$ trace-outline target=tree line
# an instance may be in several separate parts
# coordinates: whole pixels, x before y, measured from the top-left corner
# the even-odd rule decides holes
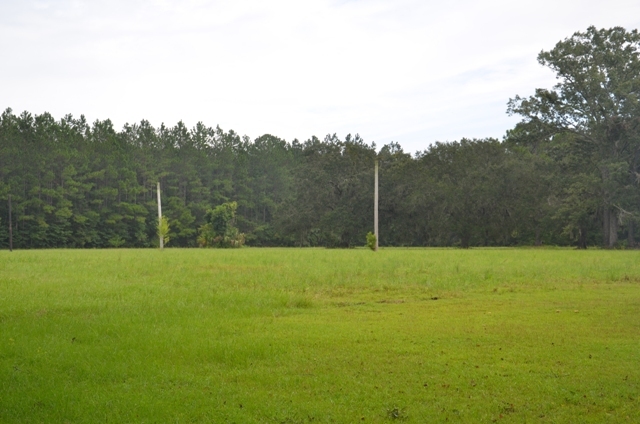
[[[551,89],[538,89],[531,97],[515,97],[508,102],[508,112],[523,118],[503,139],[466,139],[444,143],[438,142],[415,154],[406,153],[396,142],[378,148],[357,136],[315,138],[288,142],[270,134],[253,139],[199,123],[189,129],[181,121],[172,127],[154,127],[147,120],[116,130],[110,120],[89,122],[69,115],[57,120],[48,113],[38,115],[6,109],[0,119],[0,247],[8,247],[8,196],[12,198],[14,247],[19,248],[80,247],[149,247],[157,245],[156,182],[162,183],[163,213],[168,219],[170,246],[191,247],[206,239],[224,205],[234,205],[234,224],[243,235],[243,241],[252,246],[313,246],[344,247],[365,245],[365,236],[373,227],[374,160],[380,161],[380,243],[387,246],[511,246],[515,245],[636,246],[640,207],[640,35],[622,28],[601,30],[591,27],[558,43],[553,50],[539,53],[538,61],[556,72],[559,83]]]

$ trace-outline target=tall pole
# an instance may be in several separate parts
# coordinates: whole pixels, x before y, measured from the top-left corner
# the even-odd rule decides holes
[[[160,229],[160,226],[162,222],[161,196],[160,183],[159,181],[157,184],[157,192],[158,214],[158,229]],[[159,243],[160,249],[163,249],[163,236],[160,231],[158,231],[159,239]]]
[[[12,208],[11,195],[8,196],[8,200],[9,206],[8,204],[9,210],[9,248],[11,252],[13,247],[12,232]]]
[[[379,242],[378,219],[378,170],[379,166],[377,159],[375,162],[375,178],[374,201],[374,223],[375,245],[375,251],[379,250],[378,249]]]

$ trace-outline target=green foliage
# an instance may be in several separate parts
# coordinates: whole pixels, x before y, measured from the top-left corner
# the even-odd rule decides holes
[[[375,251],[376,247],[376,236],[372,232],[368,232],[366,236],[366,246],[372,250]]]
[[[199,231],[198,244],[202,247],[237,248],[244,245],[245,237],[235,226],[236,212],[238,206],[236,202],[228,202],[207,211],[205,218],[207,223],[200,227]]]
[[[637,30],[628,31],[621,27],[597,29],[593,26],[558,43],[549,51],[542,51],[538,57],[539,63],[550,68],[557,74],[558,82],[552,89],[537,89],[534,95],[527,98],[517,96],[509,101],[508,113],[521,115],[523,119],[518,132],[529,134],[520,138],[555,155],[561,170],[557,175],[567,183],[558,191],[559,201],[565,205],[561,216],[571,218],[564,226],[565,231],[576,229],[581,233],[586,232],[591,223],[585,221],[599,221],[601,226],[602,244],[606,247],[614,247],[618,242],[619,225],[624,215],[637,216],[640,211],[640,197],[638,189],[640,170],[640,128],[637,124],[640,108],[640,35]],[[580,236],[579,247],[586,247],[584,237]],[[576,191],[590,198],[575,198]],[[629,241],[634,242],[632,231],[628,232]]]
[[[116,248],[121,247],[125,245],[125,240],[121,237],[117,235],[114,235],[113,237],[109,239],[109,243],[111,246]]]
[[[293,171],[294,179],[292,198],[280,209],[276,223],[285,231],[294,235],[296,244],[301,246],[320,245],[331,247],[350,247],[362,244],[362,235],[373,226],[373,186],[374,182],[373,165],[376,154],[375,145],[367,145],[358,134],[353,138],[350,134],[341,141],[335,134],[326,136],[324,140],[313,137],[302,144],[293,146],[295,156],[299,162]]]
[[[157,231],[157,235],[162,238],[163,242],[165,246],[169,243],[170,239],[170,227],[169,222],[166,216],[162,216],[158,224]]]
[[[555,71],[559,83],[551,89],[537,89],[533,96],[510,99],[507,112],[523,117],[502,142],[494,139],[469,139],[433,144],[412,156],[394,142],[379,148],[356,135],[339,138],[336,134],[288,142],[267,133],[255,139],[199,123],[189,130],[183,122],[154,128],[147,120],[116,130],[110,120],[89,122],[68,115],[57,121],[49,114],[33,115],[27,112],[16,115],[8,108],[0,116],[0,217],[6,222],[8,194],[13,197],[14,245],[17,249],[63,247],[94,248],[114,246],[149,247],[156,245],[155,185],[160,180],[172,247],[241,245],[350,247],[362,245],[362,236],[373,226],[373,162],[380,159],[380,229],[388,246],[491,246],[534,245],[618,246],[622,237],[629,249],[637,245],[640,220],[640,33],[622,28],[579,31],[538,56],[539,63]],[[230,198],[235,200],[235,207],[208,214],[211,205],[230,205]],[[8,248],[8,232],[0,227],[0,248]]]

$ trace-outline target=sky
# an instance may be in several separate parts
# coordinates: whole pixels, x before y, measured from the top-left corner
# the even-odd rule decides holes
[[[506,114],[508,98],[533,94],[535,88],[550,88],[557,82],[553,73],[536,62],[539,51],[552,49],[556,43],[589,26],[640,28],[640,1],[617,0],[597,1],[557,0],[517,1],[443,0],[236,0],[230,1],[178,0],[0,0],[0,109],[12,108],[14,113],[51,113],[57,120],[68,114],[85,116],[89,121],[111,119],[116,128],[145,119],[156,127],[163,123],[171,127],[181,120],[189,128],[200,122],[254,138],[268,133],[289,141],[336,133],[340,137],[358,134],[368,143],[375,142],[378,148],[393,141],[411,153],[426,149],[431,144],[468,138],[503,137],[520,119]]]

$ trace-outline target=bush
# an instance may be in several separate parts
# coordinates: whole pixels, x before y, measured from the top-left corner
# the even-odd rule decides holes
[[[170,228],[167,217],[166,216],[162,216],[162,217],[158,224],[157,231],[158,236],[162,238],[163,242],[163,245],[167,245],[169,243],[170,239],[169,234]]]
[[[241,247],[245,242],[245,236],[235,226],[235,217],[237,206],[237,202],[228,202],[208,211],[205,216],[207,223],[203,225],[199,228],[199,235],[197,239],[199,246],[204,247],[233,248]]]
[[[376,247],[376,237],[372,232],[368,232],[366,236],[366,246],[370,248],[371,250],[375,251]]]

